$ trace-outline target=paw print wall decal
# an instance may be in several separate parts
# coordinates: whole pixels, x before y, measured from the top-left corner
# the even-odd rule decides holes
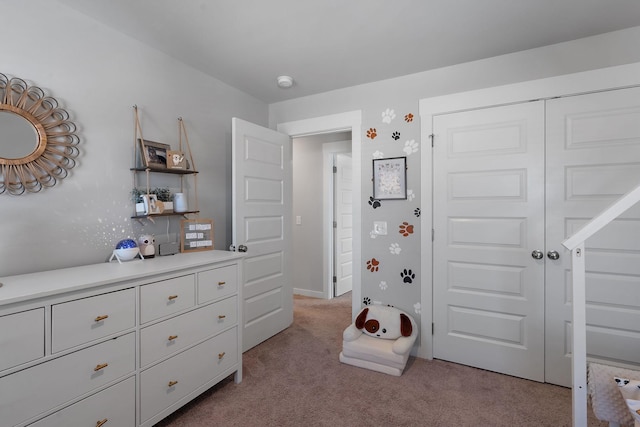
[[[414,214],[416,217],[420,217],[421,213],[421,209],[420,208],[416,208],[415,210],[414,208]]]
[[[376,208],[381,207],[381,203],[379,200],[375,199],[371,196],[370,195],[368,203],[374,209],[378,209]]]
[[[414,117],[415,116],[411,113],[409,113],[404,116],[404,120],[408,123],[412,122]]]
[[[379,285],[379,288],[384,291],[385,290],[386,290],[388,286],[387,287],[387,282],[385,281],[381,281]]]
[[[398,243],[392,243],[389,248],[391,254],[398,255],[399,255],[402,249]]]
[[[395,131],[395,132],[392,133],[392,139],[396,140],[396,142],[399,138],[400,140],[400,132]]]
[[[372,272],[376,272],[379,270],[379,266],[380,262],[375,258],[370,259],[372,260],[367,260],[366,265],[367,265],[367,269],[371,271]]]
[[[366,306],[371,304],[371,299],[368,297],[364,297],[363,300],[363,304]]]
[[[407,237],[414,232],[414,226],[405,221],[399,225],[399,232],[402,236]]]
[[[414,312],[417,314],[421,314],[421,304],[422,303],[418,302],[416,303],[415,303],[413,307],[414,307]]]
[[[391,123],[392,120],[395,119],[396,115],[393,109],[391,109],[387,108],[386,110],[382,112],[382,122],[385,123]]]
[[[419,148],[419,144],[413,139],[405,142],[403,150],[403,152],[407,154],[407,156],[412,155],[410,154],[414,153],[418,152]]]
[[[376,128],[371,128],[367,130],[366,134],[367,138],[370,138],[371,140],[375,139],[377,135],[377,131]]]
[[[402,279],[403,283],[410,284],[412,284],[414,279],[415,279],[415,273],[413,273],[411,269],[403,269],[403,271],[401,271],[400,275]]]
[[[372,154],[372,158],[375,159],[379,159],[384,158],[384,153],[378,150],[377,150]]]

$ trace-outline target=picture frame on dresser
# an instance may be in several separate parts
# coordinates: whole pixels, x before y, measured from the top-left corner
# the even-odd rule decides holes
[[[214,236],[213,219],[184,219],[181,221],[180,244],[180,251],[183,253],[205,251],[214,249]]]

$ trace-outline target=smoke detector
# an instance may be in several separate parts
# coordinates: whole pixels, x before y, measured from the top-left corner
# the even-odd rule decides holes
[[[293,78],[289,76],[284,75],[282,76],[277,77],[277,83],[280,88],[290,88],[293,84]]]

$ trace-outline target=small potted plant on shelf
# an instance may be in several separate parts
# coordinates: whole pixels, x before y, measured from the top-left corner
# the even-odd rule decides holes
[[[143,198],[144,191],[137,188],[133,188],[131,192],[131,194],[132,200],[135,205],[135,211],[137,215],[145,214],[145,210]]]

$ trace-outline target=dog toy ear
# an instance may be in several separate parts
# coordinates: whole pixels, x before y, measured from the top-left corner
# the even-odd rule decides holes
[[[405,337],[411,336],[412,332],[412,326],[411,321],[408,316],[403,313],[400,314],[401,326],[401,335]]]
[[[359,314],[356,319],[355,324],[355,325],[357,329],[361,329],[364,327],[369,309],[368,308],[364,308]]]

